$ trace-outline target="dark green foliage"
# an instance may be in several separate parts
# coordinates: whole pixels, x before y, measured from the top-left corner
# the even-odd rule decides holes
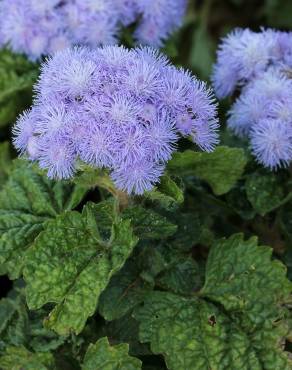
[[[227,99],[219,106],[221,143],[213,153],[202,152],[187,139],[181,141],[160,182],[152,191],[140,196],[131,197],[116,189],[107,172],[80,164],[78,173],[73,181],[50,181],[37,167],[24,160],[13,160],[16,156],[11,144],[11,127],[18,113],[31,104],[32,86],[38,75],[39,65],[27,61],[25,57],[2,50],[0,56],[0,274],[8,277],[14,286],[0,301],[0,370],[292,370],[292,167],[273,172],[263,169],[253,161],[247,142],[233,136],[225,127],[226,111],[231,106]],[[168,40],[163,50],[177,64],[188,68],[202,79],[209,80],[219,38],[235,27],[250,27],[256,31],[261,26],[271,26],[290,31],[292,27],[292,6],[289,0],[246,1],[242,0],[191,1],[184,27]],[[130,30],[124,30],[123,41],[130,46],[133,40]]]

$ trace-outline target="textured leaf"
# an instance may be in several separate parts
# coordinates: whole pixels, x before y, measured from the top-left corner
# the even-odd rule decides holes
[[[276,320],[281,315],[280,305],[290,300],[292,289],[292,284],[286,279],[286,269],[284,265],[277,260],[271,261],[272,249],[264,246],[258,246],[256,236],[244,242],[242,234],[236,234],[226,240],[224,239],[216,243],[209,254],[206,269],[206,281],[201,293],[204,296],[223,305],[225,309],[231,312],[241,312],[246,326],[251,326],[264,323],[269,318]]]
[[[75,212],[68,212],[47,223],[45,230],[41,233],[28,253],[27,263],[24,273],[27,284],[27,301],[30,309],[36,309],[50,302],[55,302],[56,306],[50,314],[46,323],[47,327],[51,328],[60,334],[67,334],[72,331],[79,333],[83,328],[88,317],[94,313],[101,293],[106,287],[112,275],[119,271],[131,253],[138,240],[133,234],[129,221],[117,220],[112,227],[112,234],[109,240],[102,239],[91,204],[89,207],[85,207],[82,214]]]
[[[175,249],[183,251],[187,251],[191,249],[195,244],[199,242],[203,232],[203,227],[201,222],[197,214],[198,213],[180,213],[172,215],[175,217],[170,220],[177,226],[177,231],[170,240],[169,244]]]
[[[240,215],[240,217],[246,220],[250,220],[254,218],[256,214],[256,212],[247,198],[246,190],[245,186],[245,182],[241,181],[239,181],[233,189],[226,195],[226,199],[228,204],[236,213]]]
[[[8,345],[18,346],[24,344],[27,338],[28,317],[25,306],[20,297],[14,300],[5,298],[0,301],[0,352],[2,352],[6,347]]]
[[[23,268],[24,258],[27,250],[37,236],[43,229],[45,222],[63,211],[74,207],[78,204],[85,193],[85,189],[76,187],[67,183],[61,182],[55,183],[40,175],[25,161],[15,160],[8,180],[0,193],[0,228],[1,232],[0,245],[0,274],[8,273],[12,279],[18,278]]]
[[[244,242],[242,234],[237,234],[227,239],[216,242],[208,256],[205,285],[196,297],[182,297],[172,293],[156,291],[151,292],[145,297],[143,306],[137,307],[134,312],[134,318],[140,322],[140,338],[143,343],[151,342],[151,351],[157,354],[163,354],[169,370],[207,370],[211,369],[226,370],[233,369],[252,370],[268,370],[276,369],[287,370],[292,368],[292,363],[284,349],[285,338],[291,338],[291,325],[288,311],[284,304],[291,301],[292,285],[286,277],[286,269],[279,261],[271,260],[272,249],[258,246],[256,237]]]
[[[174,234],[177,230],[177,226],[168,221],[168,219],[151,210],[138,206],[126,208],[122,215],[123,219],[128,219],[130,220],[134,230],[134,232],[139,238],[144,239],[163,239],[168,237]]]
[[[0,187],[7,179],[7,177],[11,163],[10,145],[9,142],[4,142],[0,144]]]
[[[82,370],[138,370],[142,368],[142,364],[140,360],[136,358],[128,356],[129,347],[128,344],[121,344],[114,346],[110,346],[107,337],[99,339],[95,344],[91,344],[87,350],[82,368]]]
[[[0,301],[0,353],[4,351],[5,348],[12,346],[23,346],[32,349],[36,352],[46,352],[57,348],[64,343],[64,337],[60,336],[57,337],[55,333],[43,327],[43,320],[47,313],[43,310],[29,312],[25,303],[25,298],[22,291],[17,292],[13,291],[12,298],[5,298]]]
[[[109,175],[104,169],[100,169],[94,168],[90,166],[82,164],[80,167],[81,173],[77,176],[76,176],[74,180],[76,184],[83,186],[87,188],[93,188],[97,187],[97,186],[107,190],[111,193],[114,194],[116,191],[114,184]]]
[[[266,174],[255,172],[248,177],[245,185],[248,199],[256,211],[263,216],[267,213],[277,208],[286,202],[290,198],[292,193],[285,197],[284,189],[280,181],[280,177],[272,173]]]
[[[113,277],[105,291],[101,295],[99,303],[99,312],[107,321],[111,321],[120,318],[137,305],[142,302],[144,298],[153,288],[154,284],[143,280],[140,275],[141,269],[136,258],[132,260],[128,260],[122,270]]]
[[[246,158],[243,150],[238,148],[232,148],[221,146],[211,153],[199,152],[188,150],[182,153],[175,153],[172,160],[168,164],[168,168],[170,172],[180,176],[195,176],[205,181],[209,184],[216,195],[220,195],[228,192],[242,175],[246,162]]]
[[[33,353],[29,351],[23,347],[9,347],[4,355],[0,359],[0,368],[4,370],[54,370],[55,368],[53,355],[49,353]]]
[[[171,261],[166,269],[166,271],[159,275],[157,280],[157,284],[161,288],[177,293],[185,294],[189,294],[193,292],[199,288],[201,283],[199,269],[197,264],[191,257],[172,253],[171,257],[173,261]]]
[[[150,192],[144,193],[144,196],[150,200],[156,202],[162,207],[168,210],[172,210],[176,209],[179,205],[183,203],[184,199],[184,195],[183,191],[182,184],[178,185],[176,181],[169,176],[165,174],[160,180],[159,186]]]
[[[148,345],[140,343],[139,338],[139,324],[132,316],[132,311],[131,314],[127,314],[119,319],[106,323],[101,329],[100,333],[100,337],[106,336],[110,339],[112,344],[129,343],[129,353],[134,356],[140,356],[153,355]]]
[[[165,245],[154,247],[151,244],[137,247],[135,254],[129,259],[121,270],[112,279],[100,298],[99,305],[99,313],[108,321],[116,320],[129,313],[139,304],[143,301],[146,296],[154,289],[155,285],[161,288],[184,294],[190,294],[202,286],[200,274],[197,263],[190,256],[180,253]]]
[[[140,338],[142,342],[151,342],[151,350],[155,353],[164,355],[168,370],[208,370],[212,369],[223,370],[237,369],[246,370],[266,370],[273,369],[290,370],[292,365],[288,358],[287,353],[281,351],[278,343],[280,334],[274,328],[270,332],[258,334],[258,339],[248,336],[237,323],[232,321],[212,303],[196,298],[184,298],[171,293],[156,291],[147,296],[143,306],[137,309],[134,316],[140,323]]]

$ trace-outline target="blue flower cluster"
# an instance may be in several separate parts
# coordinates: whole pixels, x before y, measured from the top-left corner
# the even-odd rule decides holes
[[[139,21],[134,35],[137,43],[159,47],[168,36],[181,25],[186,10],[187,0],[4,0],[0,1],[0,44],[9,46],[14,52],[25,53],[32,60],[38,59],[42,55],[47,55],[73,45],[87,45],[91,47],[102,45],[117,44],[121,26],[126,26]]]
[[[158,182],[166,163],[171,157],[180,136],[190,136],[202,150],[211,151],[218,142],[218,120],[212,92],[202,83],[185,71],[170,65],[168,60],[153,49],[147,47],[130,50],[116,46],[107,46],[91,50],[77,47],[58,52],[43,65],[41,75],[36,87],[36,96],[33,108],[22,115],[14,127],[14,143],[17,149],[31,160],[37,160],[40,167],[47,170],[50,178],[71,178],[78,169],[79,161],[98,168],[108,168],[117,187],[129,193],[141,194],[150,189]]]
[[[224,39],[217,53],[217,61],[214,67],[213,78],[213,84],[218,97],[223,98],[233,94],[236,89],[240,89],[240,94],[229,111],[228,126],[239,136],[250,138],[251,148],[258,161],[272,170],[282,166],[287,166],[292,160],[292,32],[282,32],[269,29],[257,33],[246,29],[237,29]]]

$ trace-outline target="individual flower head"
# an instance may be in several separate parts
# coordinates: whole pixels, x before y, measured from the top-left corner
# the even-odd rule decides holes
[[[130,194],[134,194],[141,195],[146,191],[150,191],[155,184],[159,182],[159,178],[162,176],[164,168],[162,164],[150,161],[146,158],[142,158],[132,166],[121,167],[114,169],[111,176],[116,186],[120,189]]]
[[[278,59],[288,66],[292,68],[292,32],[279,32],[278,35],[278,52],[279,56]]]
[[[118,27],[117,22],[112,16],[106,17],[98,15],[94,15],[87,22],[83,22],[80,26],[78,32],[75,43],[86,45],[93,47],[104,45],[118,44],[118,35],[119,31]]]
[[[76,155],[69,139],[61,135],[57,135],[53,136],[55,137],[43,135],[39,140],[39,151],[38,160],[40,168],[47,170],[47,174],[49,178],[54,179],[68,179],[72,177],[76,169],[75,166],[77,156]]]
[[[163,44],[163,41],[181,25],[186,10],[187,4],[187,0],[157,0],[153,1],[145,0],[137,1],[138,14],[142,14],[142,19],[138,26],[134,35],[138,42],[141,44],[149,45],[159,47]]]
[[[142,111],[143,107],[141,103],[136,99],[130,95],[119,92],[120,93],[115,93],[112,97],[108,97],[108,99],[102,102],[101,107],[101,112],[105,115],[106,119],[114,124],[121,125],[130,123],[135,124],[139,115]]]
[[[93,52],[85,48],[76,48],[58,52],[43,65],[40,78],[36,88],[36,95],[32,113],[27,113],[19,119],[14,129],[16,147],[22,153],[27,153],[29,158],[38,162],[40,166],[48,171],[48,176],[52,178],[69,178],[74,176],[76,160],[81,161],[92,167],[103,168],[107,170],[118,188],[129,193],[140,194],[151,189],[159,180],[167,162],[176,149],[180,134],[189,136],[204,150],[212,150],[217,140],[217,126],[216,109],[211,92],[201,83],[189,74],[169,66],[169,61],[153,50],[140,48],[130,51],[122,47],[107,47],[98,48]],[[179,117],[183,114],[187,114],[191,121],[189,132],[179,125]],[[174,83],[167,81],[173,77]]]
[[[237,84],[239,80],[240,61],[236,60],[234,56],[234,51],[237,44],[242,34],[242,30],[236,29],[225,37],[222,41],[217,51],[217,60],[213,68],[212,80],[216,95],[220,98],[224,98],[233,93]]]
[[[92,122],[89,124],[87,124],[88,131],[87,132],[87,136],[83,138],[79,145],[79,153],[80,159],[86,163],[94,166],[100,168],[111,167],[113,163],[113,151],[114,147],[113,142],[113,131],[111,127],[99,121],[100,122]]]
[[[56,2],[54,1],[50,2],[42,2],[42,5],[37,5],[34,0],[16,0],[12,1],[4,0],[1,2],[0,13],[1,18],[0,31],[0,39],[2,39],[4,44],[8,44],[11,49],[15,52],[24,53],[32,60],[37,60],[40,56],[48,53],[48,47],[51,38],[56,36],[61,31],[61,19],[55,10]]]
[[[275,117],[276,112],[276,108],[281,102],[288,105],[292,97],[292,81],[286,78],[285,75],[273,67],[269,69],[257,78],[250,82],[245,88],[240,96],[235,102],[229,112],[228,125],[238,136],[243,136],[248,135],[250,128],[264,118]]]
[[[57,53],[54,58],[50,58],[43,64],[42,68],[43,72],[36,87],[36,91],[42,93],[37,95],[41,98],[50,98],[54,95],[57,99],[66,97],[71,99],[84,97],[84,95],[89,94],[95,86],[98,79],[98,74],[97,65],[92,60],[91,52],[85,48],[81,49],[77,47],[73,49],[67,49],[61,53]]]
[[[174,122],[170,115],[169,115],[167,111],[164,110],[160,111],[151,119],[146,127],[146,135],[145,140],[147,144],[149,152],[150,157],[155,161],[162,161],[166,162],[171,158],[172,154],[176,148],[176,144],[178,140],[178,135],[176,131]]]
[[[253,32],[248,29],[237,29],[224,38],[221,43],[217,52],[217,61],[213,68],[212,80],[216,94],[220,99],[232,94],[239,83],[246,83],[259,74],[265,71],[276,57],[277,51],[277,43],[278,37],[277,33],[270,30],[264,30],[259,33]]]
[[[291,95],[282,100],[276,100],[272,102],[271,103],[269,109],[269,114],[271,118],[287,123],[292,122],[292,95]]]
[[[292,122],[288,123],[272,119],[265,119],[253,126],[250,136],[251,138],[251,144],[252,150],[259,162],[270,169],[275,169],[282,166],[286,166],[292,161]]]
[[[249,80],[260,72],[263,72],[269,64],[271,57],[271,50],[274,45],[273,42],[273,38],[269,37],[270,35],[264,32],[257,33],[253,32],[248,29],[242,31],[240,36],[233,52],[233,56],[235,60],[239,61],[240,65],[239,71],[239,78],[242,80]]]
[[[212,151],[220,139],[217,132],[219,125],[217,117],[217,112],[212,91],[206,88],[206,85],[195,79],[192,80],[184,111],[180,112],[176,115],[176,127],[183,136],[188,136],[190,135],[194,142],[202,149],[208,151]]]
[[[20,6],[19,1],[11,5],[7,2],[2,2],[0,7],[1,25],[1,38],[4,44],[9,44],[11,48],[14,52],[24,52],[29,41],[29,36],[28,32],[32,27],[30,19],[29,8],[26,6]]]
[[[116,161],[120,167],[128,166],[139,162],[140,158],[148,156],[149,149],[147,143],[145,139],[146,132],[145,128],[141,125],[137,125],[129,123],[129,124],[120,128],[117,132],[115,139],[114,148],[115,153]]]
[[[239,77],[238,70],[239,68],[235,65],[231,65],[223,60],[216,63],[213,68],[213,72],[211,77],[213,86],[217,97],[221,99],[225,98],[230,95],[234,92],[238,82]]]
[[[269,101],[266,97],[261,94],[259,94],[251,88],[243,92],[239,98],[235,102],[232,106],[228,113],[227,125],[237,136],[242,137],[247,136],[252,126],[253,125],[260,120],[267,117],[267,109],[269,106]]]
[[[132,94],[136,97],[142,100],[148,98],[156,98],[159,91],[161,87],[161,78],[160,71],[154,65],[143,58],[136,57],[134,60],[127,64],[127,73],[122,75],[122,82],[126,89]]]
[[[135,0],[119,0],[116,4],[119,15],[120,22],[121,22],[123,26],[127,26],[135,22],[136,18],[137,20],[138,8],[137,1]]]
[[[190,73],[182,69],[178,69],[173,66],[167,66],[163,71],[162,75],[163,77],[163,88],[159,92],[159,96],[161,103],[161,107],[168,108],[171,112],[184,111],[186,103],[190,95],[192,95],[194,91],[191,87],[193,81],[192,77]]]
[[[16,149],[22,154],[27,150],[28,143],[29,141],[33,136],[35,132],[35,123],[37,115],[36,113],[36,109],[32,107],[32,109],[28,111],[24,111],[20,116],[17,121],[13,128],[13,133],[14,137],[13,139],[13,143]]]
[[[64,132],[70,123],[72,116],[71,112],[68,112],[64,103],[55,101],[53,101],[48,104],[42,104],[35,106],[35,108],[37,115],[34,125],[35,132],[40,135],[45,135],[52,136],[58,133]]]

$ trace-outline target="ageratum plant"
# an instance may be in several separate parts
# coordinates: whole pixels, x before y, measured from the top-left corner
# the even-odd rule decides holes
[[[292,370],[292,335],[291,322],[292,276],[291,252],[292,232],[291,119],[291,33],[267,29],[256,32],[246,29],[238,29],[222,40],[211,78],[217,95],[223,101],[218,104],[211,89],[200,77],[210,75],[217,36],[234,27],[234,21],[243,24],[266,24],[268,9],[258,2],[242,2],[194,1],[190,3],[186,24],[179,34],[167,42],[163,52],[148,46],[128,48],[122,45],[100,45],[102,38],[108,44],[120,38],[131,45],[131,34],[137,40],[162,45],[185,10],[185,1],[158,0],[10,1],[0,0],[0,28],[7,30],[5,48],[0,54],[0,370]],[[276,16],[277,1],[267,2],[277,23],[290,17]],[[29,57],[14,54],[7,47],[21,51]],[[63,50],[54,53],[50,49],[54,43]],[[128,27],[119,33],[120,24]]]
[[[271,169],[289,165],[292,160],[292,90],[291,69],[292,65],[291,52],[292,34],[268,29],[258,33],[253,32],[248,29],[243,30],[238,29],[224,39],[218,51],[217,62],[214,68],[213,81],[217,96],[221,98],[232,95],[237,87],[241,87],[241,93],[234,103],[228,114],[229,115],[227,123],[229,127],[236,135],[249,137],[252,151],[260,163]]]
[[[122,47],[114,46],[97,49],[93,51],[77,48],[58,53],[44,64],[36,90],[35,103],[30,111],[21,116],[14,128],[16,148],[30,159],[38,162],[41,168],[47,169],[49,178],[71,179],[78,169],[78,162],[82,161],[92,167],[108,169],[117,188],[128,193],[140,194],[153,188],[163,173],[167,162],[176,149],[179,136],[190,136],[195,143],[204,150],[211,151],[218,142],[216,107],[211,91],[201,82],[182,69],[178,69],[171,65],[166,58],[150,48],[140,48],[129,51]]]
[[[134,35],[135,41],[139,44],[155,46],[161,46],[166,38],[181,25],[186,10],[187,0],[73,0],[12,0],[2,0],[0,4],[0,46],[8,45],[14,52],[26,54],[33,61],[44,55],[48,55],[73,45],[85,45],[93,47],[118,43],[122,27],[127,27],[138,22]]]

